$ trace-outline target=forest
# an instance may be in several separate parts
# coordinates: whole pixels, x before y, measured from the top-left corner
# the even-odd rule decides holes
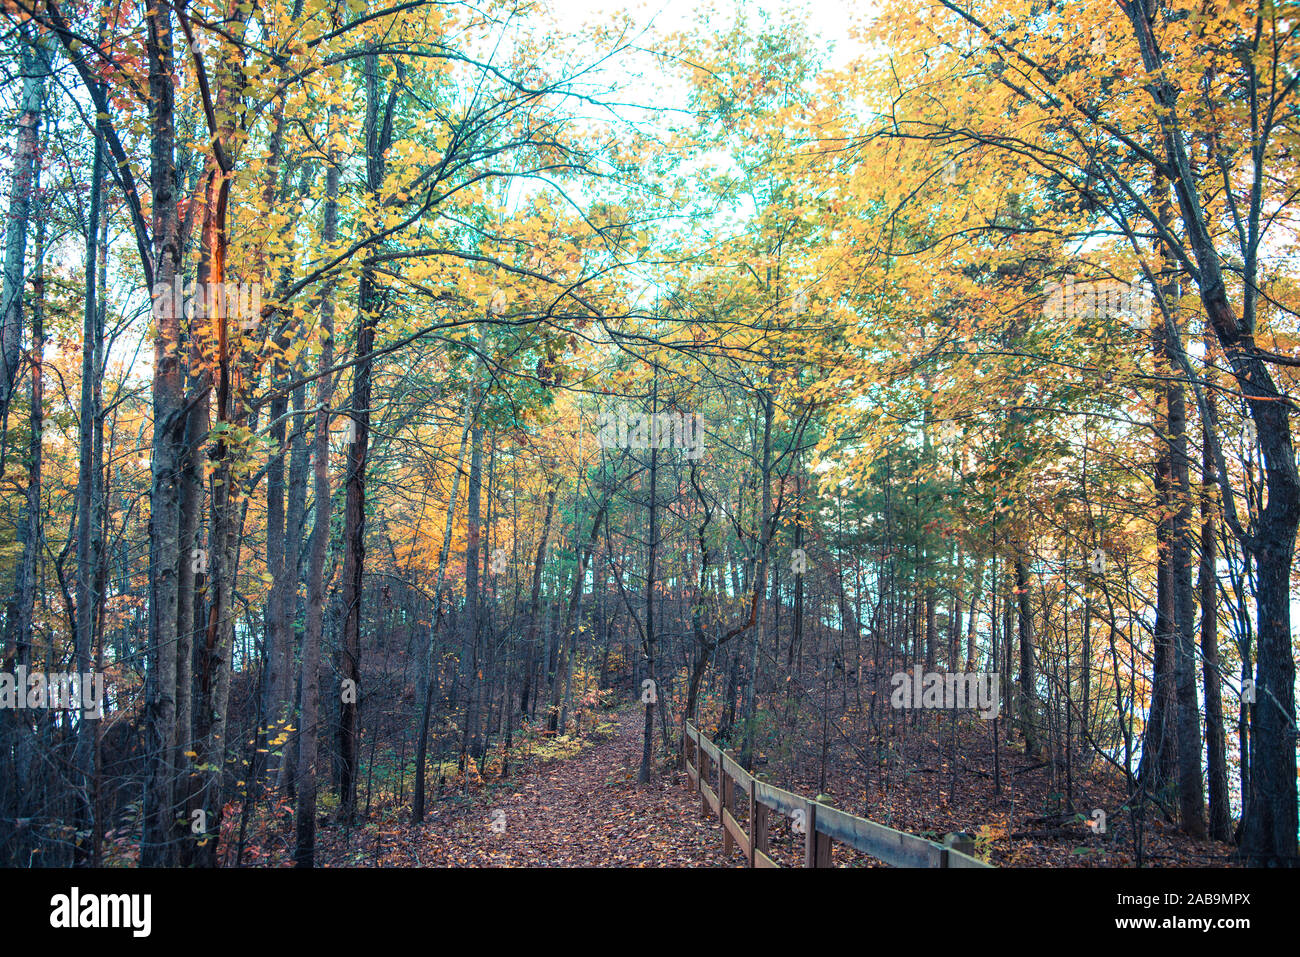
[[[805,819],[758,805],[762,786],[802,795],[823,822],[863,819],[1000,867],[1297,867],[1296,598],[1300,479],[1290,417],[1300,386],[1300,8],[1278,0],[792,0],[631,5],[533,0],[3,0],[0,37],[0,867],[755,866],[757,819],[771,862],[803,861]],[[749,780],[737,849],[699,764],[704,738]],[[836,844],[835,866],[882,863]]]

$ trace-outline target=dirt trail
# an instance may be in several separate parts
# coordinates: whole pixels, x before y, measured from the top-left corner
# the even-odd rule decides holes
[[[722,836],[716,821],[702,819],[698,800],[684,786],[684,776],[666,774],[641,787],[635,784],[642,746],[643,717],[639,709],[627,709],[609,717],[618,727],[616,735],[592,745],[572,759],[524,772],[514,781],[511,789],[458,809],[439,808],[422,830],[412,828],[413,850],[422,866],[498,866],[711,867],[728,866],[722,859]],[[504,829],[491,827],[495,810],[504,814]],[[735,855],[729,866],[742,866],[740,855]]]

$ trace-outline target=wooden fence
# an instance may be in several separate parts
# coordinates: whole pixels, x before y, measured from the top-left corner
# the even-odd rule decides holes
[[[685,760],[690,786],[700,795],[703,814],[716,816],[723,830],[724,854],[729,857],[734,847],[739,847],[752,867],[779,867],[769,854],[769,821],[772,810],[795,819],[802,810],[805,838],[804,867],[831,867],[833,842],[845,843],[891,866],[935,868],[986,868],[991,866],[972,857],[973,843],[966,837],[950,834],[943,845],[858,817],[757,780],[688,721],[684,743]],[[737,790],[748,795],[749,807],[748,832],[735,817]]]

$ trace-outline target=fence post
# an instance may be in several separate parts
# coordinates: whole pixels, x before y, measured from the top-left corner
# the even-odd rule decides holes
[[[815,838],[815,867],[828,868],[832,866],[832,849],[833,843],[831,837],[825,834],[817,834]]]
[[[952,850],[973,857],[975,849],[973,836],[967,832],[949,832],[944,839],[945,852],[941,856],[940,867],[949,867],[948,851]]]
[[[749,815],[749,842],[750,846],[748,858],[748,864],[751,869],[755,866],[755,859],[758,848],[758,804],[755,799],[756,791],[756,779],[751,775],[748,787]],[[764,831],[766,822],[764,818]]]
[[[829,835],[819,834],[816,825],[817,815],[816,811],[818,804],[814,801],[804,801],[807,810],[806,819],[805,862],[804,866],[808,868],[823,868],[832,866],[832,840]]]
[[[805,842],[804,867],[809,868],[816,867],[816,802],[805,801]]]
[[[689,728],[689,723],[683,726],[683,732],[681,744],[681,748],[684,764],[690,764],[690,751]],[[689,770],[687,770],[687,783],[689,786]]]
[[[701,747],[700,752],[700,763],[699,767],[700,771],[697,781],[701,804],[701,816],[707,818],[710,811],[704,791],[704,781],[709,772],[709,764],[710,758],[706,751]]]
[[[715,786],[715,792],[718,798],[717,818],[719,826],[723,827],[725,835],[725,823],[723,819],[724,801],[724,790],[725,772],[721,749],[719,746],[719,754],[717,764],[717,772]]]
[[[691,740],[690,733],[692,728],[688,721],[687,728],[687,735],[684,746],[687,750],[688,761],[695,769],[695,781],[694,786],[697,794],[699,790],[699,779],[700,767],[698,737],[698,730],[696,730],[697,740]],[[688,786],[690,786],[689,775],[688,771]]]
[[[727,772],[724,764],[720,761],[722,790],[720,794],[719,807],[719,820],[723,831],[724,845],[724,859],[730,858],[734,845],[734,839],[727,826],[726,813],[732,809],[734,781]]]

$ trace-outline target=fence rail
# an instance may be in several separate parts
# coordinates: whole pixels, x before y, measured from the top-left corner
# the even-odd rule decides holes
[[[846,844],[894,867],[983,868],[991,867],[972,856],[973,842],[964,835],[949,834],[942,845],[839,810],[758,780],[688,721],[683,746],[689,784],[700,795],[703,814],[716,816],[723,830],[724,855],[730,856],[738,846],[752,867],[779,867],[770,854],[769,823],[772,810],[795,819],[802,812],[805,837],[804,867],[831,867],[834,842]],[[750,811],[747,831],[735,816],[737,791],[747,795]]]

